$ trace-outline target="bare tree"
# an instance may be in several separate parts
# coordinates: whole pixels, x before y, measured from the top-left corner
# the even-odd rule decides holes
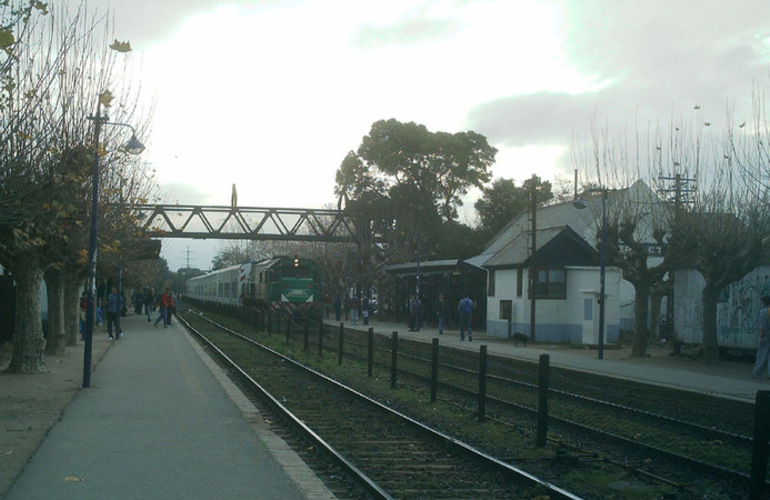
[[[665,278],[679,270],[694,269],[703,277],[701,326],[703,330],[702,344],[705,361],[718,361],[717,316],[717,300],[721,292],[755,268],[764,253],[764,244],[770,234],[770,219],[768,215],[767,186],[757,181],[769,170],[765,145],[767,140],[763,106],[755,100],[755,121],[753,133],[745,131],[745,123],[735,126],[729,112],[724,132],[714,131],[699,110],[690,118],[672,118],[667,126],[656,125],[643,132],[637,125],[633,135],[622,131],[611,134],[606,129],[592,138],[590,152],[580,157],[578,164],[595,168],[599,185],[607,187],[619,182],[608,182],[608,173],[615,172],[613,179],[645,178],[661,194],[661,198],[635,207],[622,206],[608,217],[608,261],[622,270],[624,278],[633,284],[636,293],[635,306],[634,356],[644,355],[649,322],[647,306],[649,294],[666,286]],[[654,265],[650,248],[660,249],[663,260]]]
[[[647,341],[650,331],[650,300],[655,290],[661,288],[671,264],[660,251],[665,248],[668,230],[664,213],[665,207],[654,191],[644,188],[652,182],[648,173],[654,155],[647,153],[649,145],[655,142],[653,138],[645,138],[638,128],[631,134],[626,128],[612,133],[607,126],[600,127],[595,122],[592,127],[590,140],[581,141],[577,138],[573,148],[573,162],[583,181],[582,195],[602,196],[606,201],[593,207],[603,206],[605,213],[594,213],[596,248],[601,252],[602,237],[606,238],[604,251],[607,265],[620,268],[623,278],[634,287],[634,328],[632,344],[632,357],[646,357]],[[643,186],[636,181],[647,179],[647,183]]]
[[[109,152],[118,150],[110,145],[116,141],[116,134],[104,134],[102,144],[94,145],[89,131],[88,110],[94,109],[97,98],[104,99],[113,88],[126,97],[126,102],[112,108],[116,114],[110,120],[127,121],[134,119],[136,93],[131,91],[131,74],[118,72],[118,64],[124,57],[125,45],[109,46],[111,30],[105,16],[88,15],[84,4],[72,15],[57,11],[52,14],[48,23],[39,22],[29,27],[24,40],[20,41],[17,54],[19,63],[14,68],[14,92],[9,95],[0,137],[6,147],[0,151],[0,214],[0,260],[14,275],[18,291],[17,325],[22,325],[14,334],[14,353],[9,370],[16,372],[35,372],[44,370],[43,347],[45,343],[40,322],[40,280],[46,270],[54,293],[49,312],[56,330],[50,336],[53,352],[60,349],[65,338],[64,303],[76,311],[73,298],[78,283],[65,283],[64,278],[77,281],[85,259],[91,167],[99,153],[102,166],[101,174],[107,204],[116,198],[110,194],[124,174],[117,175],[119,168],[130,164]],[[74,313],[67,314],[70,330],[75,328]],[[102,218],[101,226],[107,227],[107,218]],[[147,173],[138,173],[138,178],[145,178]]]

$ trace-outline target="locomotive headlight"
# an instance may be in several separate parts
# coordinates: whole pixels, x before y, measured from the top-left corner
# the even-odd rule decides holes
[[[294,262],[294,268],[299,267],[299,258],[296,256],[295,255]]]

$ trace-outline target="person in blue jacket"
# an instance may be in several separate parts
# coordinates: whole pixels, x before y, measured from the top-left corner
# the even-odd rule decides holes
[[[464,340],[466,327],[468,334],[468,340],[472,342],[472,329],[471,325],[472,315],[475,305],[466,292],[458,304],[458,311],[460,318],[460,332],[461,340]]]

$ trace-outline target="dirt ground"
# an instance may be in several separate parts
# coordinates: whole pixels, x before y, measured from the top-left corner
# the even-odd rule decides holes
[[[60,418],[65,408],[81,388],[83,375],[84,344],[68,348],[63,356],[46,357],[45,362],[47,373],[23,375],[8,374],[4,371],[10,362],[12,347],[10,343],[0,344],[0,499],[2,497],[30,459],[49,430]],[[97,365],[107,351],[110,344],[104,335],[95,335],[92,350],[93,366]]]
[[[16,375],[3,372],[10,361],[12,346],[4,343],[0,347],[0,499],[30,459],[49,430],[60,418],[68,404],[81,388],[83,371],[83,345],[68,348],[63,356],[46,358],[47,373],[30,375]],[[682,369],[707,372],[733,378],[746,378],[750,376],[752,363],[748,359],[724,361],[716,366],[708,366],[698,359],[694,350],[684,350],[682,356],[672,356],[671,346],[654,344],[648,348],[648,358],[631,358],[629,346],[608,346],[604,351],[604,358],[646,365],[651,367],[660,366],[676,367]],[[92,357],[95,369],[111,344],[104,335],[96,334],[93,345]],[[549,346],[547,350],[568,349],[573,353],[589,356],[597,356],[596,349],[582,349],[566,346]]]

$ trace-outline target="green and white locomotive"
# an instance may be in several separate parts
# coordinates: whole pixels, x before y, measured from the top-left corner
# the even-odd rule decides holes
[[[293,314],[298,311],[308,312],[320,310],[322,306],[321,291],[321,268],[313,260],[297,257],[277,256],[259,261],[255,260],[220,270],[188,280],[186,286],[186,295],[190,298],[206,302],[254,307],[261,310],[269,308],[276,310],[284,310]]]

